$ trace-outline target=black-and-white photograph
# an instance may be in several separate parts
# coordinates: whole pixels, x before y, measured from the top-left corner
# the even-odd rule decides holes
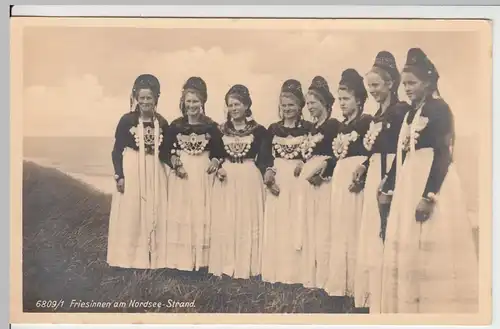
[[[491,134],[490,40],[482,34],[489,31],[487,22],[405,21],[373,21],[373,28],[363,20],[242,20],[164,19],[169,25],[152,27],[71,25],[24,26],[22,42],[22,135],[23,141],[22,216],[22,303],[24,313],[152,313],[361,314],[478,314],[480,299],[480,223],[492,218],[481,218],[482,159],[489,159],[481,145]]]

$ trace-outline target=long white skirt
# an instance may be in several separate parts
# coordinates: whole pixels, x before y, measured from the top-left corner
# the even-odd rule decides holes
[[[342,159],[336,164],[331,184],[332,188],[331,201],[331,243],[329,263],[329,273],[326,285],[325,290],[329,295],[338,296],[354,296],[354,282],[358,240],[363,201],[363,190],[359,193],[351,193],[348,188],[352,182],[353,172],[366,158],[365,156],[355,156]]]
[[[458,176],[452,163],[444,181],[432,217],[424,223],[415,222],[415,211],[424,191],[434,154],[432,149],[421,149],[407,156],[397,180],[388,223],[384,253],[382,295],[382,313],[469,313],[478,311],[478,262],[473,242],[472,227],[467,215]]]
[[[209,266],[209,272],[219,276],[223,274],[244,279],[260,274],[261,260],[261,250],[264,210],[264,186],[261,173],[255,165],[254,159],[249,159],[242,163],[225,162],[223,167],[227,173],[226,181],[222,182],[215,180],[212,199],[211,232]]]
[[[139,152],[126,148],[123,153],[123,169],[125,180],[124,194],[117,192],[113,193],[109,223],[108,242],[107,261],[110,266],[145,269],[162,266],[158,262],[162,244],[166,238],[165,233],[162,229],[165,225],[164,221],[167,205],[167,179],[169,168],[151,155],[145,155],[145,162],[146,210],[151,214],[154,207],[154,162],[158,161],[159,176],[157,181],[159,185],[157,189],[159,193],[155,219],[151,215],[141,219],[141,202],[139,168]],[[153,232],[155,220],[157,229]]]
[[[380,313],[380,292],[382,281],[382,273],[383,251],[384,245],[382,240],[379,235],[380,232],[381,222],[378,205],[378,191],[381,181],[381,154],[376,153],[371,156],[364,191],[362,216],[361,219],[355,277],[355,301],[356,307],[370,307],[370,313]],[[387,172],[388,172],[395,156],[394,154],[387,154]]]
[[[301,252],[297,235],[300,230],[300,223],[298,213],[298,202],[297,194],[299,187],[299,178],[294,176],[294,171],[297,165],[300,160],[286,160],[278,157],[274,163],[276,170],[276,181],[280,189],[280,195],[276,196],[266,189],[264,224],[264,237],[262,253],[262,280],[273,283],[278,282],[288,284],[301,283],[301,276],[298,267],[301,261]]]
[[[182,179],[177,177],[173,171],[170,173],[168,186],[169,196],[168,208],[166,220],[167,224],[166,230],[167,234],[166,255],[165,262],[168,268],[173,268],[188,271],[197,270],[201,267],[208,266],[210,231],[210,207],[211,195],[215,175],[206,172],[209,166],[208,152],[204,152],[198,155],[192,155],[182,152],[180,158],[189,177]]]
[[[297,192],[300,220],[302,221],[301,228],[300,237],[302,249],[302,262],[299,268],[301,272],[301,282],[304,287],[313,288],[324,288],[328,275],[329,254],[331,242],[330,239],[330,226],[331,218],[330,214],[331,192],[331,186],[328,181],[319,186],[311,185],[307,180],[311,175],[328,157],[326,156],[314,156],[306,162],[299,178],[299,186]]]

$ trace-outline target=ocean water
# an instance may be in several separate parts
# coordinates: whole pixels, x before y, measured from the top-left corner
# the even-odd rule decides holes
[[[111,153],[114,141],[114,137],[24,137],[23,155],[26,160],[31,160],[43,165],[56,168],[107,192],[114,191],[114,183],[113,176],[114,172],[111,157]],[[473,137],[457,137],[455,152],[455,161],[461,180],[463,190],[466,200],[469,215],[474,223],[477,223],[478,197],[479,197],[478,188],[479,159],[477,151],[477,139]]]

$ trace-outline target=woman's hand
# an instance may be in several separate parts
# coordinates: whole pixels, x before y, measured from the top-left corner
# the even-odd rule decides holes
[[[364,185],[362,181],[353,181],[348,188],[351,193],[358,193],[362,191],[364,187]]]
[[[353,173],[353,179],[352,177],[353,182],[357,182],[361,180],[361,178],[364,174],[366,171],[366,167],[360,163]]]
[[[116,187],[118,192],[123,194],[124,192],[124,178],[121,178],[116,181]]]
[[[313,176],[308,179],[307,179],[310,184],[314,186],[319,186],[324,182],[324,178],[321,177],[321,174],[316,174],[318,175]]]
[[[349,187],[349,191],[353,193],[358,193],[362,191],[364,186],[364,181],[363,183],[362,178],[366,171],[366,167],[360,163],[353,173],[352,178],[352,182],[350,186]]]
[[[300,161],[297,165],[294,170],[294,175],[295,177],[299,177],[304,165],[304,162]]]
[[[175,173],[179,178],[184,179],[188,177],[188,175],[183,166],[178,167],[175,171]]]
[[[392,195],[384,193],[379,193],[378,196],[378,202],[380,206],[386,206],[390,204],[391,204],[392,200]]]
[[[327,165],[327,161],[323,161],[306,179],[309,183],[315,186],[320,186],[325,180],[322,176],[325,170]]]
[[[227,173],[225,169],[223,168],[219,168],[216,173],[217,178],[222,182],[227,178]]]
[[[182,167],[183,165],[182,161],[181,161],[179,156],[175,155],[172,155],[171,160],[172,165],[174,169],[177,169],[178,167]]]
[[[212,173],[216,172],[219,167],[219,161],[215,158],[213,158],[210,162],[210,164],[207,170],[208,175],[209,174],[213,174]]]
[[[268,186],[269,189],[271,193],[275,196],[279,196],[280,192],[279,186],[275,183],[272,183],[274,184]]]
[[[417,206],[415,214],[415,217],[417,222],[424,222],[428,220],[432,215],[434,208],[435,203],[433,201],[423,198],[422,198]]]
[[[307,179],[308,180],[314,177],[314,176],[318,176],[323,174],[326,168],[327,164],[326,160],[325,162],[324,160],[309,176]]]
[[[275,184],[275,172],[270,169],[267,169],[264,175],[264,184],[268,186]]]

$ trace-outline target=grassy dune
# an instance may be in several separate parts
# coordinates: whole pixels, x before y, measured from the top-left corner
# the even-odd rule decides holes
[[[23,181],[23,301],[25,312],[53,312],[54,308],[36,307],[38,300],[65,301],[57,308],[57,312],[145,312],[258,313],[338,313],[361,312],[347,306],[343,299],[328,297],[323,290],[312,290],[297,286],[264,283],[257,280],[233,280],[229,278],[217,278],[203,273],[168,270],[136,270],[113,268],[106,264],[106,252],[108,221],[111,198],[81,183],[54,169],[43,168],[25,161]],[[167,303],[170,299],[181,303],[195,301],[195,307],[133,308],[128,305],[131,300]],[[125,302],[126,307],[87,308],[70,307],[71,300],[87,302]]]

